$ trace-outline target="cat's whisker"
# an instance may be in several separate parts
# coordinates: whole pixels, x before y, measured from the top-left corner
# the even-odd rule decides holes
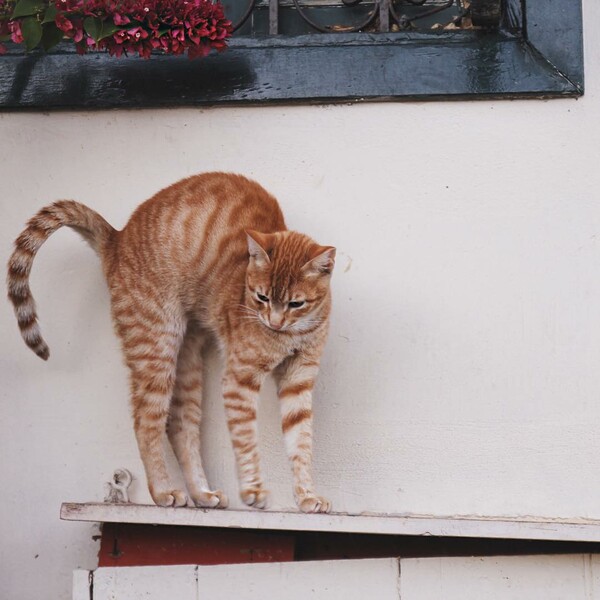
[[[325,321],[324,319],[307,319],[301,320],[289,326],[287,330],[295,331],[301,333],[307,329],[319,325]]]
[[[258,311],[252,309],[246,308],[237,308],[236,311],[242,314],[246,313],[251,314],[258,314]]]
[[[258,312],[257,310],[252,308],[245,305],[240,305],[238,308],[238,310],[243,310],[253,312]]]
[[[243,310],[255,313],[258,313],[258,311],[244,304],[235,304],[230,306],[234,308],[237,310]]]

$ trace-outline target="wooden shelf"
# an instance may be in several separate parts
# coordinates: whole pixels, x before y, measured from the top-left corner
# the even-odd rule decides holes
[[[600,542],[600,521],[583,519],[569,520],[526,517],[513,519],[472,516],[441,517],[424,515],[380,515],[370,514],[350,515],[346,514],[310,515],[294,512],[276,512],[252,510],[225,510],[182,508],[165,508],[152,505],[94,503],[63,503],[60,515],[62,520],[201,527],[237,528],[257,530],[296,531],[449,537]]]

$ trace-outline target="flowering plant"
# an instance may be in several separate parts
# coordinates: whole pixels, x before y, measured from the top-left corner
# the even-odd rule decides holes
[[[158,50],[171,54],[186,54],[191,58],[208,55],[213,48],[219,51],[225,49],[232,30],[231,22],[225,18],[221,3],[209,0],[0,0],[0,54],[7,51],[1,42],[10,40],[18,44],[24,43],[28,51],[40,46],[47,51],[65,38],[73,40],[80,55],[91,49],[107,50],[110,55],[118,56],[129,53],[138,53],[140,57],[149,58],[153,50]]]

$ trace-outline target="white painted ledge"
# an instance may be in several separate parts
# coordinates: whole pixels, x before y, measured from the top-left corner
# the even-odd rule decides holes
[[[289,531],[312,531],[398,535],[519,539],[600,542],[600,521],[580,519],[574,520],[549,520],[527,517],[513,519],[469,516],[441,517],[422,515],[373,515],[321,514],[309,515],[296,512],[276,512],[252,510],[225,510],[182,508],[164,508],[152,505],[89,503],[63,503],[60,518],[64,520],[184,526],[259,529]]]

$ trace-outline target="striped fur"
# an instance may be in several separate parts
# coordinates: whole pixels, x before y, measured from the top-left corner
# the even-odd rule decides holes
[[[7,282],[9,298],[13,305],[18,324],[24,341],[40,358],[47,360],[49,356],[49,349],[42,337],[37,318],[36,308],[29,285],[29,276],[36,253],[49,236],[62,226],[67,226],[79,232],[95,251],[102,255],[106,246],[111,240],[114,230],[98,213],[79,203],[72,201],[59,201],[41,210],[27,223],[27,227],[16,240],[14,251],[9,260]]]
[[[157,505],[180,506],[189,502],[201,507],[226,507],[228,497],[208,485],[200,457],[200,434],[202,387],[202,349],[213,339],[226,357],[223,394],[227,420],[237,463],[241,497],[246,504],[263,509],[268,496],[260,473],[256,421],[258,395],[265,376],[274,371],[279,393],[283,433],[294,479],[294,495],[301,510],[308,512],[329,512],[331,503],[315,493],[311,473],[312,445],[312,392],[327,331],[331,301],[329,284],[336,249],[319,245],[305,235],[287,230],[278,202],[256,183],[237,175],[212,173],[191,177],[166,188],[138,208],[122,231],[115,231],[101,216],[83,205],[72,201],[61,201],[41,210],[18,238],[8,267],[8,290],[25,343],[41,357],[48,359],[48,348],[41,336],[28,280],[34,256],[47,237],[61,226],[68,226],[82,234],[100,256],[111,296],[112,315],[130,373],[134,427],[151,494]],[[187,491],[172,488],[163,453],[167,436],[183,472]]]

